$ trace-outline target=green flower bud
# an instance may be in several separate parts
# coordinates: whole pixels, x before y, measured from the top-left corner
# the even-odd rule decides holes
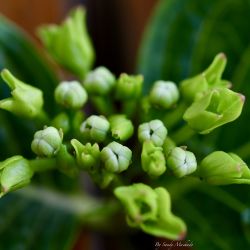
[[[224,71],[226,64],[227,60],[225,54],[221,53],[219,53],[214,59],[210,66],[203,72],[191,78],[185,80],[181,82],[180,87],[181,92],[183,96],[187,101],[192,102],[193,102],[197,94],[198,94],[212,88],[219,87],[230,87],[231,83],[227,81],[221,79],[223,71]]]
[[[0,182],[1,188],[0,193],[0,197],[6,193],[20,188],[26,186],[30,181],[33,175],[33,171],[30,166],[28,160],[27,160],[21,156],[17,155],[19,156],[14,156],[5,160],[6,161],[0,162]]]
[[[246,164],[240,157],[235,154],[231,153],[226,153],[222,151],[215,151],[204,158],[201,163],[198,169],[198,176],[203,180],[213,185],[219,185],[240,184],[250,184],[250,171]]]
[[[41,157],[47,157],[49,158],[55,156],[59,150],[62,144],[63,135],[61,130],[57,130],[56,128],[52,127],[46,127],[42,130],[38,131],[34,134],[34,138],[31,145],[31,148],[34,153]]]
[[[176,147],[170,151],[169,155],[167,155],[167,165],[173,172],[175,176],[180,178],[190,174],[197,170],[197,163],[195,155],[192,152],[188,151],[187,151],[181,147]]]
[[[176,240],[180,240],[184,238],[186,234],[187,229],[185,224],[183,220],[180,218],[174,215],[171,211],[171,203],[170,196],[166,189],[162,188],[163,187],[159,187],[155,189],[154,190],[157,196],[158,211],[157,216],[158,220],[152,223],[151,221],[146,222],[141,225],[141,229],[145,232],[158,237],[163,237],[169,239]]]
[[[32,118],[37,116],[43,112],[42,108],[43,106],[43,94],[41,90],[25,83],[24,83],[16,78],[6,69],[4,69],[1,73],[1,75],[3,79],[7,84],[10,87],[11,91],[12,97],[4,99],[0,101],[0,108],[11,112],[17,115],[25,117]]]
[[[84,85],[88,93],[92,94],[93,95],[105,95],[109,93],[114,86],[116,81],[115,77],[107,68],[103,67],[99,67],[94,70],[88,73],[85,80],[84,81]]]
[[[170,197],[167,191],[163,188],[159,188],[153,189],[146,185],[141,183],[137,183],[130,186],[123,186],[116,188],[114,192],[115,196],[119,199],[124,206],[127,214],[126,218],[129,225],[133,227],[137,227],[141,228],[145,232],[151,234],[158,237],[163,237],[171,239],[178,239],[182,238],[186,231],[186,226],[184,222],[179,218],[172,214],[171,209],[171,204]]]
[[[143,143],[143,147],[141,157],[142,166],[143,170],[153,177],[157,177],[163,174],[166,170],[166,165],[165,158],[163,153],[163,149],[160,147],[155,146],[152,141],[146,141]]]
[[[87,99],[87,93],[80,83],[76,81],[72,81],[70,82],[63,82],[56,87],[55,92],[55,99],[57,103],[61,105],[67,107],[65,108],[79,109],[86,103]]]
[[[85,19],[86,19],[85,9],[77,7],[71,14],[62,24],[61,26],[53,25],[44,26],[39,29],[39,35],[44,45],[50,54],[59,64],[78,76],[82,79],[84,78],[86,74],[92,67],[95,55],[94,54],[94,50],[91,41],[87,32]]]
[[[100,159],[100,152],[98,144],[96,143],[92,145],[89,143],[88,143],[85,145],[81,144],[78,140],[74,139],[72,139],[71,142],[72,145],[75,150],[76,154],[76,160],[78,165],[83,169],[87,170],[92,169],[95,167],[99,165]]]
[[[102,149],[101,154],[101,159],[103,162],[107,170],[114,173],[119,173],[127,169],[131,162],[132,155],[132,151],[127,147],[120,144],[116,142],[112,142]]]
[[[111,130],[112,135],[115,139],[123,141],[125,141],[128,139],[132,136],[134,131],[134,127],[131,121],[132,120],[127,119],[125,115],[114,115],[109,118],[109,119]]]
[[[177,102],[179,98],[179,92],[177,87],[175,83],[168,81],[156,81],[153,86],[153,87],[150,92],[149,97],[151,104],[157,107],[165,109],[171,108]]]
[[[145,141],[150,140],[157,146],[162,146],[167,135],[167,130],[162,121],[158,120],[152,120],[152,121],[145,123],[141,124],[138,129],[138,137],[140,142],[142,143]]]
[[[105,117],[100,116],[92,115],[85,120],[80,127],[80,131],[82,135],[85,140],[91,140],[97,142],[103,142],[106,138],[110,128],[110,125],[108,121]]]
[[[210,133],[214,129],[222,125],[235,120],[240,116],[243,106],[245,98],[242,94],[237,93],[225,88],[218,88],[209,91],[195,101],[193,103],[185,112],[183,118],[187,122],[190,127],[201,134],[205,134]]]
[[[137,98],[140,96],[142,91],[143,77],[142,75],[132,76],[124,73],[122,74],[121,74],[117,82],[115,95],[117,99],[122,100],[136,99]]]
[[[68,115],[65,113],[61,113],[59,114],[52,120],[51,125],[59,130],[61,129],[65,135],[69,130],[70,128],[70,123]]]

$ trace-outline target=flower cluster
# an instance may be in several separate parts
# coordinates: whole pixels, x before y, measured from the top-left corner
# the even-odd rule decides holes
[[[238,118],[243,108],[244,96],[229,89],[230,85],[228,81],[221,79],[226,63],[225,54],[218,54],[208,68],[196,76],[182,81],[179,85],[173,82],[161,80],[154,82],[148,95],[142,96],[143,82],[143,75],[130,75],[123,73],[117,77],[105,67],[92,68],[94,52],[84,24],[85,11],[78,9],[60,26],[52,26],[41,28],[40,33],[43,43],[57,63],[78,76],[79,80],[63,81],[55,88],[54,97],[61,111],[39,127],[31,143],[31,148],[37,158],[28,160],[20,156],[14,156],[0,163],[0,175],[1,195],[29,184],[34,172],[55,168],[67,174],[75,176],[81,171],[86,171],[101,188],[109,187],[125,207],[127,221],[130,226],[137,227],[152,235],[174,239],[180,239],[185,235],[186,225],[181,219],[172,214],[170,196],[164,185],[153,189],[142,182],[157,181],[158,177],[174,176],[178,178],[191,177],[199,179],[213,185],[220,185],[250,183],[250,172],[247,166],[239,156],[221,151],[211,152],[193,152],[191,140],[196,133],[204,135],[210,133],[217,128]],[[45,115],[43,108],[43,95],[42,91],[17,79],[7,69],[0,74],[11,89],[12,97],[0,101],[0,108],[22,117],[36,120]],[[131,181],[136,177],[141,183],[135,184]],[[85,109],[87,102],[91,104],[91,109]],[[181,112],[178,107],[185,107]]]

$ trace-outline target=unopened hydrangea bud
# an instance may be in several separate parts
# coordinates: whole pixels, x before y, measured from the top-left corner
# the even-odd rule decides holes
[[[71,14],[60,26],[54,25],[50,25],[39,28],[39,35],[44,45],[52,57],[61,65],[70,71],[78,76],[83,79],[86,74],[92,67],[95,55],[93,47],[87,31],[85,19],[86,19],[86,13],[84,8],[78,7]]]
[[[136,99],[137,98],[141,95],[142,89],[143,80],[143,76],[141,75],[134,76],[123,73],[123,75],[122,73],[117,81],[115,92],[115,95],[117,99],[122,100]]]
[[[190,107],[185,111],[183,118],[188,124],[192,129],[202,134],[206,134],[211,132],[214,129],[222,125],[235,120],[240,116],[243,106],[245,98],[242,94],[237,93],[225,88],[218,88],[209,91],[202,96],[196,99]]]
[[[116,81],[115,77],[107,68],[103,67],[99,67],[94,70],[88,73],[85,80],[84,81],[84,87],[86,88],[87,92],[93,95],[105,95],[109,93],[114,86]]]
[[[111,172],[115,173],[119,173],[127,169],[131,162],[132,155],[132,151],[127,147],[120,144],[116,142],[112,142],[102,149],[101,154],[101,159],[105,165],[105,169]]]
[[[162,148],[154,145],[152,141],[146,141],[143,143],[143,147],[141,157],[142,166],[143,170],[153,177],[157,177],[163,174],[166,170],[166,164],[164,155],[163,150]]]
[[[179,97],[179,91],[175,83],[168,81],[158,81],[154,83],[153,87],[150,92],[149,99],[152,105],[153,105],[160,108],[167,109],[172,107],[178,101]]]
[[[43,103],[43,94],[41,90],[25,83],[19,80],[15,77],[5,68],[1,73],[2,78],[7,84],[11,90],[12,97],[0,100],[0,108],[11,112],[17,115],[30,118],[36,117],[42,113]]]
[[[59,114],[52,120],[51,125],[59,130],[60,129],[62,129],[63,133],[65,134],[69,131],[70,127],[70,121],[68,115],[65,113],[61,113]]]
[[[190,174],[197,170],[197,163],[195,155],[192,152],[188,151],[181,147],[176,147],[170,151],[169,155],[165,156],[167,157],[166,162],[167,160],[167,165],[173,172],[175,176],[180,178]]]
[[[110,125],[108,121],[105,117],[101,116],[92,115],[85,120],[80,127],[80,131],[82,135],[85,140],[89,140],[97,142],[103,142],[106,138],[110,128]]]
[[[152,120],[152,121],[145,123],[141,124],[138,129],[138,137],[140,142],[142,143],[145,141],[150,140],[157,146],[162,146],[167,135],[167,130],[162,121],[158,120]]]
[[[134,131],[134,127],[131,121],[132,120],[127,119],[125,115],[114,115],[109,118],[109,119],[111,131],[113,137],[118,140],[124,141],[128,139],[132,136]]]
[[[50,158],[55,156],[59,150],[62,144],[63,134],[62,136],[62,131],[57,129],[53,127],[46,127],[42,130],[38,131],[34,134],[34,138],[31,145],[31,148],[34,153],[41,157],[46,157]]]
[[[0,163],[0,183],[1,187],[0,192],[0,196],[1,196],[10,191],[12,191],[20,188],[27,185],[30,181],[33,175],[33,171],[29,165],[29,161],[24,158],[21,156],[17,155],[7,159],[5,161],[1,162]]]
[[[244,161],[240,157],[235,154],[231,153],[227,153],[222,151],[215,151],[204,158],[201,163],[198,169],[197,173],[200,178],[210,184],[215,185],[243,184],[250,184],[250,171],[248,167]]]
[[[78,140],[74,139],[72,139],[71,142],[72,145],[75,150],[77,163],[79,166],[80,167],[87,170],[92,169],[98,165],[100,161],[100,150],[98,144],[96,143],[92,145],[90,143],[84,144],[86,145],[81,144]]]
[[[80,109],[86,103],[88,96],[87,98],[87,93],[80,83],[76,81],[72,81],[68,82],[64,81],[65,82],[60,83],[55,90],[55,99],[57,103],[67,108],[76,109]]]
[[[191,78],[185,80],[181,82],[180,87],[181,92],[184,98],[189,102],[193,102],[196,96],[200,93],[208,90],[209,89],[217,87],[230,87],[231,83],[227,81],[221,79],[223,71],[224,71],[226,64],[227,60],[225,54],[221,53],[219,53],[214,59],[210,66],[203,72]]]
[[[135,227],[141,228],[145,232],[158,237],[163,237],[174,240],[183,238],[183,235],[185,235],[186,229],[186,225],[181,219],[171,213],[171,206],[170,195],[165,189],[160,187],[155,189],[141,183],[137,183],[130,186],[125,186],[117,187],[114,192],[115,196],[120,200],[124,207],[126,212],[126,216],[127,222],[130,226]]]

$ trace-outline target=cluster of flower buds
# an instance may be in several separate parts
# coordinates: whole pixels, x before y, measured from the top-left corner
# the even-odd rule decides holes
[[[127,222],[130,226],[135,227],[141,228],[145,232],[159,237],[163,237],[174,240],[183,239],[186,233],[186,226],[184,222],[178,217],[174,215],[171,211],[171,205],[170,196],[166,189],[160,187],[153,189],[149,186],[142,183],[138,183],[127,186],[123,186],[117,187],[114,191],[115,196],[120,200],[124,207],[126,211],[126,216]]]
[[[148,95],[142,97],[143,75],[128,75],[124,73],[117,77],[105,67],[91,69],[94,58],[93,48],[87,33],[84,21],[85,13],[83,9],[78,8],[72,14],[61,26],[52,26],[41,28],[40,34],[45,46],[57,62],[78,76],[81,81],[63,81],[55,89],[54,96],[56,103],[60,105],[62,110],[46,123],[42,130],[37,131],[31,144],[31,148],[37,157],[33,160],[27,160],[21,156],[14,156],[0,163],[0,188],[1,195],[24,186],[29,183],[34,171],[40,168],[56,167],[66,173],[70,172],[87,171],[96,183],[101,187],[107,187],[113,181],[114,185],[119,185],[129,178],[133,179],[138,174],[136,166],[128,168],[133,159],[133,164],[140,164],[141,169],[151,177],[156,178],[171,171],[178,179],[191,175],[199,178],[213,185],[240,184],[245,183],[250,184],[250,171],[241,158],[234,154],[220,151],[213,152],[200,161],[204,154],[197,154],[197,158],[186,146],[181,146],[188,139],[185,128],[189,129],[190,136],[195,133],[206,134],[221,126],[238,118],[241,113],[244,102],[244,96],[229,89],[229,82],[221,79],[226,63],[226,58],[224,54],[217,55],[211,65],[204,71],[196,76],[183,81],[178,88],[176,83],[161,80],[154,82]],[[169,193],[162,187],[153,188],[141,183],[125,186],[120,186],[115,189],[114,194],[124,205],[127,215],[128,224],[156,236],[172,239],[181,239],[186,231],[186,226],[181,219],[172,214]],[[23,117],[35,119],[46,112],[43,109],[43,94],[41,90],[22,82],[11,74],[7,69],[0,74],[11,90],[12,97],[0,101],[0,108],[6,110]],[[89,115],[85,115],[83,108],[88,100],[94,105],[97,114],[89,114],[90,109],[86,110]],[[179,119],[176,127],[167,126],[173,117]],[[175,110],[179,111],[178,107],[184,107],[180,114],[175,115]],[[124,176],[126,170],[131,172]],[[193,143],[189,143],[191,149]]]

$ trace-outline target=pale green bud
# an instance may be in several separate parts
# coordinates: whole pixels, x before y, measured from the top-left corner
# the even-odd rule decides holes
[[[31,145],[31,148],[34,153],[41,157],[46,157],[50,158],[55,156],[61,147],[63,138],[62,131],[57,129],[53,127],[46,127],[42,130],[38,131],[34,134],[34,138]]]
[[[110,128],[110,125],[108,121],[105,117],[93,115],[89,117],[82,123],[80,127],[80,131],[82,135],[85,140],[91,140],[97,142],[103,142],[106,138]]]
[[[143,76],[141,75],[134,76],[123,73],[123,75],[122,73],[117,81],[115,92],[115,95],[117,99],[122,100],[136,99],[137,98],[141,95],[142,89],[143,80]]]
[[[174,104],[176,104],[179,98],[179,91],[175,83],[168,81],[156,81],[153,86],[150,92],[149,97],[151,104],[157,107],[165,109],[171,108]]]
[[[141,157],[141,161],[143,170],[153,177],[157,177],[163,174],[166,170],[166,165],[163,149],[160,147],[155,146],[152,141],[145,141],[143,144],[142,152]]]
[[[30,166],[28,160],[27,160],[21,156],[17,155],[7,159],[5,161],[1,162],[0,163],[0,186],[1,184],[0,196],[1,196],[10,191],[12,191],[28,185],[33,175],[33,171]]]
[[[231,83],[227,81],[221,79],[222,75],[226,66],[227,59],[224,53],[219,53],[214,59],[210,66],[203,72],[191,78],[185,80],[181,82],[180,87],[181,92],[184,98],[189,102],[193,102],[197,94],[208,90],[212,88],[219,87],[230,87]]]
[[[162,121],[158,120],[152,120],[152,121],[145,123],[141,124],[138,129],[138,137],[140,142],[142,143],[145,141],[150,140],[157,146],[162,146],[167,135],[167,130]]]
[[[58,129],[59,130],[61,129],[65,135],[69,130],[70,128],[70,121],[68,115],[65,113],[61,113],[59,114],[52,120],[51,125],[52,126]]]
[[[68,82],[64,81],[59,84],[55,90],[55,99],[57,103],[67,108],[76,109],[80,109],[86,103],[87,99],[88,98],[87,93],[80,83],[76,81],[72,81]]]
[[[114,86],[116,81],[115,77],[107,68],[103,67],[99,67],[94,70],[88,73],[85,80],[84,81],[84,86],[89,94],[96,95],[105,95],[109,93]]]
[[[166,157],[167,165],[173,172],[175,176],[180,178],[190,174],[197,170],[197,163],[195,155],[191,152],[181,147],[175,147],[175,148],[170,151],[170,152]]]
[[[116,142],[112,142],[102,149],[101,154],[101,160],[103,161],[105,168],[106,169],[111,172],[115,173],[119,173],[127,169],[131,162],[132,156],[132,151],[127,147],[120,144]]]
[[[94,54],[94,50],[86,28],[86,13],[84,8],[78,7],[71,14],[60,26],[54,25],[50,25],[39,28],[39,35],[44,45],[50,54],[59,64],[78,76],[82,79],[84,78],[86,74],[91,68],[93,64],[95,55]]]
[[[198,176],[203,180],[213,185],[218,185],[241,184],[250,184],[250,171],[248,167],[244,161],[240,157],[235,154],[231,153],[226,153],[222,151],[215,151],[204,158],[201,163],[198,169]]]
[[[243,106],[245,98],[242,94],[237,93],[225,88],[218,88],[209,91],[202,96],[196,99],[190,107],[185,111],[183,118],[188,124],[192,129],[202,134],[206,134],[211,132],[214,129],[222,125],[235,120],[240,116]]]
[[[145,232],[158,237],[162,237],[175,240],[183,238],[186,232],[186,226],[184,222],[178,217],[172,214],[171,210],[171,206],[170,195],[165,189],[161,187],[154,189],[146,185],[141,183],[137,183],[130,186],[125,186],[117,187],[114,192],[115,196],[120,200],[124,207],[126,212],[126,216],[127,222],[130,226],[135,227],[141,228]]]
[[[113,137],[118,140],[125,141],[130,138],[133,134],[134,130],[134,127],[131,121],[132,120],[127,119],[125,115],[114,115],[109,118],[109,119],[112,136]]]
[[[78,165],[83,169],[84,169],[88,170],[98,166],[100,161],[100,150],[98,144],[96,143],[92,145],[90,143],[84,144],[86,145],[81,144],[78,140],[74,139],[72,139],[71,142],[72,145],[75,150],[76,154],[76,160]]]
[[[33,118],[37,116],[42,113],[43,103],[43,94],[41,90],[25,83],[19,80],[15,77],[5,68],[1,73],[3,79],[11,89],[11,93],[12,97],[4,99],[0,101],[0,108],[11,112],[17,115],[30,118]]]

